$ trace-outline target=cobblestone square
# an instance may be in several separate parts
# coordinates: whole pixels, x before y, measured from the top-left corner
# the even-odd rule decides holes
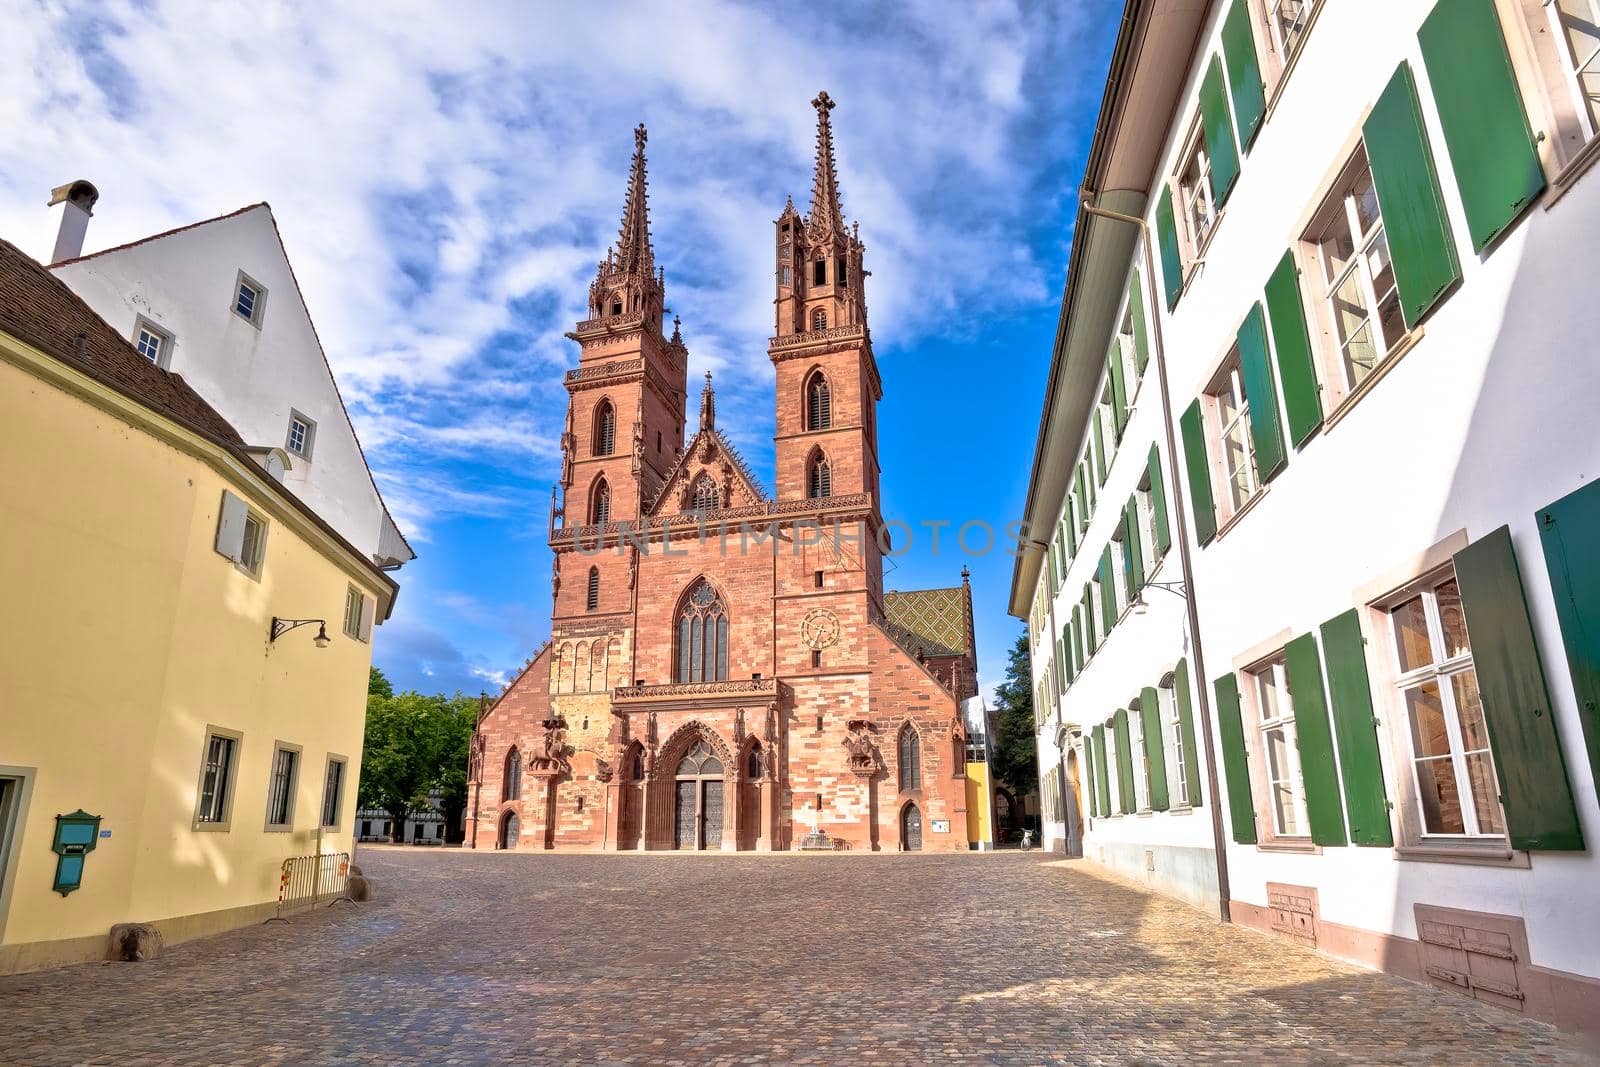
[[[380,898],[178,946],[150,963],[88,965],[0,979],[0,1061],[7,1064],[290,1063],[1148,1063],[1239,1062],[1594,1063],[1582,1046],[1550,1028],[1385,975],[1363,972],[1246,930],[1224,927],[1197,911],[1040,853],[969,855],[548,854],[368,849],[359,856]]]

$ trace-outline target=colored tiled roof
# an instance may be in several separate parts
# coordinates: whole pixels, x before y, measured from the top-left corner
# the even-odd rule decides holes
[[[957,587],[885,593],[886,629],[904,646],[912,649],[921,648],[926,657],[961,655],[968,651],[968,640],[964,588]]]
[[[67,364],[140,403],[218,443],[241,448],[245,443],[235,429],[178,375],[158,367],[139,352],[68,287],[37,262],[6,241],[0,239],[0,329]]]

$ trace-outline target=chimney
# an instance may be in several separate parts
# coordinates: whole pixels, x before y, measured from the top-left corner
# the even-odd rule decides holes
[[[80,179],[53,189],[49,203],[55,235],[53,250],[46,265],[52,265],[81,256],[88,223],[99,194],[94,184]]]

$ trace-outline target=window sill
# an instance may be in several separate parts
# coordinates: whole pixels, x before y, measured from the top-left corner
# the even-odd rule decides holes
[[[1188,816],[1193,814],[1195,809],[1190,805],[1183,805],[1171,807],[1164,813],[1171,816]]]
[[[1309,838],[1300,839],[1290,838],[1280,838],[1257,843],[1256,847],[1257,851],[1290,854],[1321,855],[1323,851],[1322,846],[1312,843]]]
[[[231,831],[231,822],[194,822],[191,827],[192,832],[207,833],[226,833]]]
[[[266,825],[263,832],[268,833],[281,833],[285,834],[293,832],[292,826],[286,825]]]
[[[1531,855],[1525,851],[1512,850],[1503,845],[1482,846],[1462,845],[1421,845],[1397,845],[1394,850],[1394,858],[1398,861],[1427,862],[1522,869],[1531,868]]]
[[[1213,543],[1219,541],[1228,533],[1268,495],[1270,491],[1270,484],[1262,484],[1257,490],[1238,510],[1219,526],[1213,539]]]
[[[1376,387],[1420,341],[1425,333],[1425,327],[1419,323],[1400,339],[1383,361],[1368,377],[1346,395],[1330,413],[1324,417],[1320,430],[1324,435],[1329,432],[1348,415],[1349,411]]]
[[[1600,158],[1600,134],[1590,138],[1586,144],[1576,154],[1549,182],[1549,186],[1543,198],[1543,209],[1549,211]]]

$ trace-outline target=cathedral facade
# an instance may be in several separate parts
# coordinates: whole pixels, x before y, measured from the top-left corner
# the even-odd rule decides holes
[[[895,593],[883,589],[883,556],[890,542],[881,514],[875,408],[883,393],[867,320],[863,243],[841,210],[829,116],[834,105],[825,92],[812,101],[818,116],[816,170],[809,216],[788,203],[774,225],[775,330],[768,349],[776,374],[775,488],[769,494],[719,429],[709,373],[698,400],[698,422],[689,438],[688,352],[677,319],[667,335],[664,276],[654,263],[648,220],[644,126],[639,127],[619,236],[590,287],[588,316],[569,336],[580,346],[579,365],[565,374],[569,397],[560,483],[552,493],[553,610],[550,640],[481,714],[472,748],[466,844],[478,848],[959,850],[967,847],[962,701],[977,693],[970,585]]]

